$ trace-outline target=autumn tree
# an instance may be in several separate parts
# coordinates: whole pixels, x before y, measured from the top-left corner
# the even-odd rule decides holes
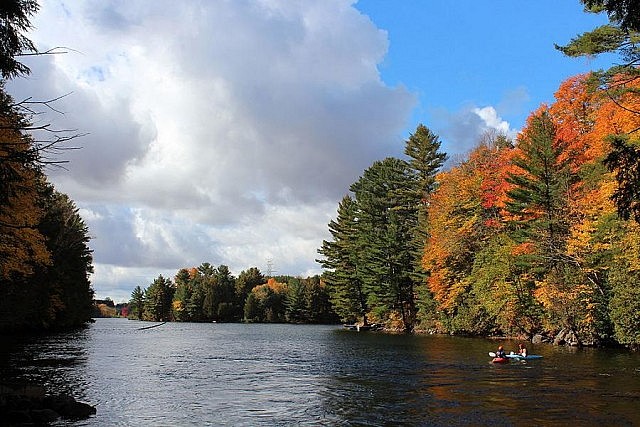
[[[36,228],[44,213],[43,208],[38,200],[38,182],[42,177],[41,169],[30,154],[26,154],[31,148],[32,138],[18,130],[28,124],[27,118],[13,107],[13,99],[0,86],[0,279],[6,280],[18,276],[24,277],[33,273],[36,266],[50,264],[50,255],[47,250],[44,237]]]
[[[605,71],[599,71],[592,74],[591,85],[619,108],[636,117],[640,116],[640,96],[638,90],[640,83],[640,7],[636,1],[618,0],[581,0],[586,7],[586,11],[594,13],[607,13],[610,22],[575,38],[565,46],[555,46],[569,57],[590,56],[606,53],[617,53],[624,63],[612,67]],[[611,144],[610,151],[604,164],[615,173],[618,186],[613,195],[620,216],[625,219],[632,217],[640,224],[640,194],[637,189],[640,184],[640,150],[639,125],[623,131],[619,130],[607,136]]]
[[[424,268],[429,272],[427,283],[437,306],[431,309],[441,315],[433,317],[425,326],[457,333],[488,333],[503,330],[513,325],[517,306],[514,301],[515,293],[511,288],[513,269],[507,248],[511,245],[501,234],[504,224],[502,215],[505,210],[509,186],[506,179],[510,170],[512,144],[503,134],[487,133],[480,140],[478,146],[469,153],[468,158],[437,176],[439,186],[430,197],[428,213],[428,230],[429,236],[423,257]],[[484,263],[489,259],[493,259],[494,263]],[[421,318],[422,323],[429,319]]]
[[[244,306],[245,320],[251,322],[264,322],[273,323],[284,322],[286,319],[286,305],[287,285],[273,278],[269,278],[267,283],[254,287],[248,297]]]

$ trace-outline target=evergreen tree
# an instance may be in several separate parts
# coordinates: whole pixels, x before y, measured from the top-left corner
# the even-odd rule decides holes
[[[235,279],[226,265],[220,265],[216,270],[216,291],[218,299],[215,315],[215,320],[229,322],[227,321],[239,320],[239,318],[235,318]]]
[[[369,310],[367,302],[368,295],[365,290],[362,275],[362,250],[358,234],[358,207],[356,201],[349,196],[345,196],[339,203],[336,220],[329,223],[329,231],[332,236],[332,241],[323,241],[322,246],[318,251],[324,258],[317,260],[325,270],[323,277],[329,288],[330,300],[336,312],[343,321],[352,322],[361,317],[364,326],[368,324],[367,314]]]
[[[160,321],[167,321],[171,320],[172,304],[175,289],[170,279],[166,279],[161,275],[145,290],[144,301],[144,316],[145,320]]]
[[[400,314],[403,329],[408,332],[413,330],[416,312],[414,284],[412,279],[414,256],[410,243],[417,225],[417,207],[412,193],[407,190],[412,177],[408,164],[400,159],[388,158],[382,161],[375,162],[351,188],[355,196],[359,210],[357,228],[359,241],[363,250],[362,275],[369,304],[379,316],[389,316],[392,310]]]
[[[436,175],[447,159],[447,154],[439,151],[441,144],[438,136],[420,123],[413,135],[412,133],[405,143],[404,153],[410,158],[408,162],[413,178],[406,183],[411,186],[410,190],[413,194],[417,208],[417,217],[410,241],[411,250],[413,254],[413,272],[411,276],[417,290],[419,310],[423,312],[424,317],[428,314],[424,311],[432,312],[434,308],[433,298],[426,285],[428,273],[424,268],[422,261],[428,237],[428,213],[430,196],[437,188]]]
[[[633,217],[636,222],[640,223],[640,140],[632,141],[628,135],[615,135],[608,137],[611,144],[611,150],[603,162],[611,171],[615,172],[618,186],[612,197],[617,207],[618,214],[622,219],[627,220]]]
[[[335,323],[339,320],[332,308],[330,301],[327,287],[325,286],[320,277],[316,275],[305,279],[304,294],[306,317],[306,322],[317,323]]]
[[[144,306],[144,298],[145,292],[140,286],[136,286],[132,292],[129,303],[130,311],[130,315],[135,318],[139,320],[143,320]]]
[[[510,225],[513,238],[520,245],[517,250],[520,254],[515,261],[515,269],[521,272],[521,276],[513,280],[514,284],[534,292],[537,300],[545,307],[546,328],[563,327],[576,328],[575,322],[577,317],[566,298],[577,284],[574,260],[567,256],[567,241],[569,234],[569,194],[575,178],[571,171],[566,160],[561,162],[564,146],[563,141],[557,139],[555,125],[546,111],[532,117],[527,130],[519,142],[517,149],[520,154],[513,159],[513,164],[519,168],[519,173],[511,174],[508,180],[514,187],[507,194],[510,199],[506,205],[513,218]]]
[[[544,263],[547,267],[559,262],[565,252],[565,244],[569,226],[568,215],[569,191],[574,179],[567,163],[560,160],[565,144],[555,138],[555,126],[547,111],[532,118],[527,133],[517,146],[520,154],[513,159],[513,163],[522,172],[511,174],[508,180],[514,187],[508,193],[507,209],[514,216],[513,233],[520,242],[529,241],[539,248],[538,254],[544,254]]]
[[[304,296],[306,287],[302,280],[293,277],[287,284],[288,285],[286,303],[286,318],[288,322],[299,323],[306,321],[308,319],[306,309]]]
[[[35,52],[37,51],[32,41],[23,34],[33,27],[30,22],[30,18],[38,11],[39,7],[36,0],[3,0],[0,4],[0,76],[4,79],[9,79],[22,75],[26,75],[30,73],[29,68],[15,59],[18,56]]]
[[[44,324],[56,329],[78,327],[90,320],[93,306],[93,292],[88,276],[93,272],[92,253],[88,246],[89,239],[88,228],[80,216],[77,208],[67,195],[57,192],[51,184],[41,181],[39,198],[43,204],[44,216],[38,227],[41,233],[46,237],[47,247],[51,255],[52,263],[44,269],[40,269],[34,280],[41,288],[40,294],[44,303],[40,311]]]
[[[243,318],[243,308],[247,298],[253,288],[266,282],[266,279],[257,267],[252,267],[241,272],[236,279],[235,284],[236,312],[237,318]]]

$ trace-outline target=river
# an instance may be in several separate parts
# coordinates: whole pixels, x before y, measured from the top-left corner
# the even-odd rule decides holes
[[[97,407],[97,414],[90,419],[57,425],[98,426],[289,426],[368,426],[535,425],[640,425],[640,354],[610,349],[575,349],[545,345],[528,346],[530,354],[544,355],[544,359],[500,365],[492,364],[487,353],[503,342],[507,351],[517,347],[517,342],[440,336],[404,335],[348,331],[336,326],[305,325],[168,323],[152,329],[138,329],[151,323],[114,319],[99,319],[87,329],[79,332],[21,340],[0,349],[4,379],[17,377],[46,387],[51,392],[68,393]]]

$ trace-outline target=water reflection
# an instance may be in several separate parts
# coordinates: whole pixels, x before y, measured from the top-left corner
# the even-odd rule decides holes
[[[84,391],[88,385],[87,364],[88,359],[87,348],[88,330],[82,330],[77,332],[58,334],[46,337],[36,337],[22,338],[14,337],[2,339],[5,344],[1,351],[3,363],[0,379],[3,383],[27,383],[44,387],[47,392],[53,394],[68,394],[81,399],[85,398]]]

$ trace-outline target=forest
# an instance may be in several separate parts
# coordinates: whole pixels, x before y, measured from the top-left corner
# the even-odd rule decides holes
[[[128,307],[128,318],[155,321],[223,322],[313,323],[337,323],[339,319],[332,309],[326,287],[318,275],[304,279],[290,276],[266,277],[255,267],[242,271],[237,278],[232,275],[227,266],[221,265],[217,268],[208,263],[204,263],[196,268],[185,268],[178,270],[174,282],[159,275],[145,290],[138,286],[132,292]]]
[[[129,316],[143,320],[205,322],[380,323],[390,330],[472,335],[543,336],[551,338],[570,333],[576,344],[640,346],[640,54],[640,14],[630,2],[611,0],[582,0],[587,12],[606,13],[610,22],[555,48],[571,58],[613,52],[621,61],[609,69],[572,77],[561,83],[552,102],[535,110],[515,140],[493,131],[484,134],[464,157],[451,160],[441,149],[440,137],[421,123],[405,142],[404,159],[389,157],[375,162],[351,185],[337,207],[337,216],[328,225],[330,236],[317,251],[324,274],[315,277],[265,276],[254,266],[234,277],[225,265],[183,268],[171,279],[160,276],[145,288],[135,287],[129,303]],[[39,6],[35,0],[3,2],[0,8],[0,331],[53,330],[80,326],[91,320],[93,292],[89,278],[93,270],[89,231],[73,201],[50,183],[45,172],[64,163],[60,155],[79,134],[33,124],[41,109],[54,110],[51,100],[14,100],[5,89],[6,81],[29,75],[30,69],[18,60],[21,56],[41,54],[24,34]]]
[[[29,18],[39,9],[36,1],[7,1],[0,5],[0,152],[0,332],[44,331],[72,328],[83,325],[91,319],[93,294],[89,278],[93,269],[88,230],[73,201],[66,195],[55,190],[45,174],[47,167],[60,167],[64,161],[57,155],[70,147],[67,143],[79,136],[73,132],[55,129],[48,125],[33,125],[33,118],[46,109],[55,109],[53,100],[14,100],[5,90],[6,80],[30,74],[30,69],[15,58],[25,52],[36,53],[35,47],[23,34],[29,27]]]
[[[329,223],[330,238],[319,249],[332,304],[343,321],[376,322],[393,329],[467,335],[506,335],[529,339],[536,335],[562,342],[568,336],[572,345],[624,345],[637,349],[640,344],[640,95],[639,47],[640,14],[634,2],[584,0],[586,12],[606,13],[610,22],[555,48],[572,58],[612,52],[622,60],[609,69],[566,79],[555,93],[555,101],[534,111],[515,140],[496,133],[486,133],[463,159],[446,164],[446,155],[440,152],[440,138],[421,124],[406,142],[405,159],[389,158],[373,163],[351,187],[339,205],[336,219]]]
[[[555,95],[555,102],[534,112],[515,142],[497,133],[487,133],[464,159],[444,170],[438,138],[422,125],[408,140],[405,152],[411,160],[386,159],[368,168],[339,205],[337,219],[329,224],[333,240],[325,241],[320,251],[333,304],[343,320],[379,321],[409,331],[415,328],[442,333],[473,335],[502,335],[528,337],[538,334],[554,337],[561,331],[572,331],[582,345],[623,344],[636,345],[640,340],[640,232],[636,198],[628,203],[616,180],[633,174],[637,186],[637,160],[640,149],[628,135],[640,127],[640,104],[633,90],[613,100],[589,89],[594,75],[575,76],[562,83]],[[624,82],[635,90],[637,82]],[[416,239],[420,249],[415,257]]]

